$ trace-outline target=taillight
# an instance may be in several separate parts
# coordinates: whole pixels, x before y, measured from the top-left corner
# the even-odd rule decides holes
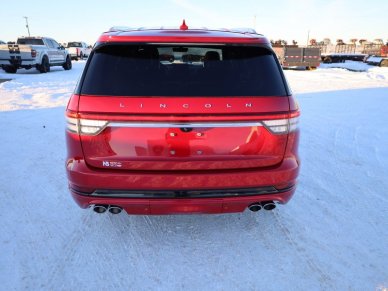
[[[35,58],[37,55],[37,51],[33,49],[31,51],[31,57]]]
[[[263,123],[267,129],[271,132],[275,134],[281,134],[288,133],[288,119],[279,119],[275,120],[267,120],[263,121]]]
[[[280,119],[266,120],[262,121],[263,125],[272,133],[277,134],[287,134],[287,133],[295,131],[298,127],[300,111],[296,111],[290,114],[290,118]]]
[[[78,125],[78,120],[77,118],[73,118],[68,116],[66,116],[67,126],[67,130],[73,133],[77,133],[79,132]]]
[[[79,132],[80,134],[89,135],[95,135],[99,133],[103,130],[104,130],[108,122],[108,121],[99,120],[79,119]]]
[[[294,118],[290,118],[289,121],[289,130],[290,132],[295,131],[298,127],[299,121],[299,117],[292,117]]]
[[[98,120],[83,119],[77,118],[75,114],[68,113],[66,117],[67,125],[67,129],[68,131],[73,133],[77,133],[81,135],[96,135],[103,131],[108,123],[108,121]]]

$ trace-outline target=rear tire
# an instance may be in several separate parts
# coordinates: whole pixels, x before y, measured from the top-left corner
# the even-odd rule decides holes
[[[70,56],[68,56],[67,55],[66,60],[62,67],[66,70],[70,70],[72,68],[72,64]]]
[[[50,66],[49,61],[47,56],[44,56],[42,60],[42,61],[41,65],[37,66],[37,70],[38,69],[40,73],[46,73],[50,71]]]
[[[333,62],[331,57],[329,56],[328,56],[324,58],[323,62],[326,63],[332,63]]]
[[[380,62],[379,66],[382,67],[388,67],[388,59],[384,59]]]
[[[16,73],[17,69],[17,67],[11,66],[7,66],[3,67],[3,68],[6,73],[10,73],[12,74]]]

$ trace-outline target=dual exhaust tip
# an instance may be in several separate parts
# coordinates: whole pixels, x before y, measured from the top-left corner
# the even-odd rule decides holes
[[[108,211],[112,214],[117,214],[121,213],[122,209],[121,207],[113,205],[109,205],[97,204],[93,206],[93,211],[100,214],[104,213]],[[262,209],[269,211],[274,209],[277,207],[276,206],[275,202],[271,201],[265,201],[267,202],[255,203],[254,203],[248,206],[248,209],[253,212],[256,212]]]
[[[121,207],[113,205],[107,205],[97,204],[93,206],[93,211],[100,214],[104,213],[108,210],[109,212],[113,214],[117,214],[121,213],[122,209]]]
[[[255,203],[254,203],[249,206],[248,207],[249,210],[253,212],[256,212],[262,209],[269,211],[275,209],[276,207],[276,206],[275,202],[271,201],[265,201],[267,202]]]

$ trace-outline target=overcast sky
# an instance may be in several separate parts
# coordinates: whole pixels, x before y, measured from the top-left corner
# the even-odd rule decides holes
[[[76,41],[81,40],[93,44],[101,33],[113,26],[121,25],[133,27],[166,26],[179,26],[184,18],[189,27],[231,28],[242,27],[252,27],[270,39],[285,39],[289,42],[294,39],[298,40],[300,44],[306,44],[309,31],[310,37],[320,40],[328,36],[333,42],[338,38],[344,39],[346,43],[351,38],[364,38],[371,40],[378,38],[388,39],[388,0],[277,0],[273,1],[249,0],[228,1],[208,0],[146,0],[128,1],[112,0],[106,1],[68,0],[62,1],[20,0],[18,1],[2,1],[0,13],[0,40],[13,41],[19,36],[28,35],[23,16],[28,16],[31,35],[50,36],[60,42]]]

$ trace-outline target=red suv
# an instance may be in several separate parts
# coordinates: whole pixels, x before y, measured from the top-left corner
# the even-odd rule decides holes
[[[81,208],[92,207],[98,213],[109,212],[116,214],[124,210],[129,214],[226,213],[275,208],[276,203],[284,204],[289,201],[295,190],[299,166],[297,149],[299,136],[298,123],[299,111],[276,57],[267,39],[251,30],[244,31],[224,30],[190,29],[183,24],[180,29],[112,29],[100,36],[90,56],[78,85],[68,104],[66,111],[67,123],[66,137],[68,154],[66,164],[70,190],[75,200]]]

